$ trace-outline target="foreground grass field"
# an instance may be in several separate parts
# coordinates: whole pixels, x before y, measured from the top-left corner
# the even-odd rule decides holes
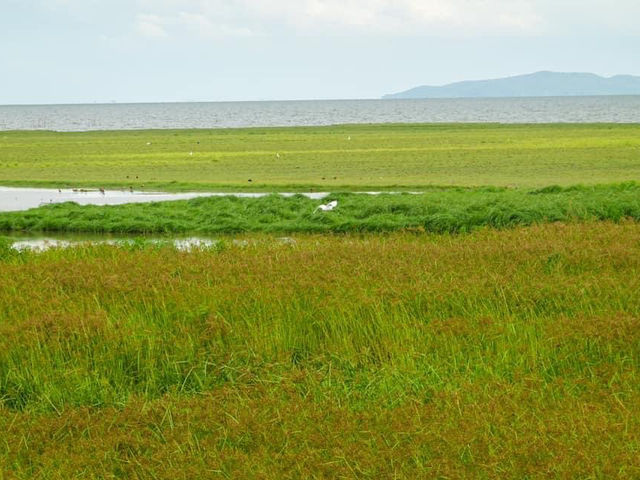
[[[428,125],[389,125],[256,129],[101,132],[73,133],[33,132],[0,132],[0,185],[107,186],[173,190],[201,189],[232,190],[324,190],[420,188],[433,185],[542,187],[552,184],[567,185],[640,181],[640,125],[560,125],[432,124]]]
[[[364,195],[360,194],[333,194],[325,200],[312,200],[302,196],[287,198],[277,195],[259,198],[211,197],[182,201],[114,206],[80,206],[73,203],[55,204],[23,212],[0,213],[0,231],[27,232],[98,232],[143,234],[148,233],[184,233],[217,234],[244,232],[381,232],[407,229],[443,233],[467,232],[484,225],[499,228],[559,221],[640,219],[640,183],[630,182],[622,184],[587,187],[547,187],[536,190],[511,190],[494,188],[474,189],[434,189],[419,195],[401,194]],[[329,212],[316,211],[319,204],[331,199],[338,200],[338,208]]]
[[[167,247],[126,249],[106,246],[19,254],[4,249],[0,270],[0,472],[10,478],[639,478],[640,466],[640,225],[636,222],[551,224],[500,231],[485,229],[466,235],[394,234],[384,235],[298,236],[296,244],[278,244],[269,237],[249,237],[247,245],[183,253]]]

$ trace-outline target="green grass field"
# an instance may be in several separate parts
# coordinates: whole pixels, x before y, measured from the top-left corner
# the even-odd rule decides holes
[[[106,186],[172,190],[206,189],[301,190],[329,190],[416,188],[435,185],[540,187],[552,184],[567,185],[640,181],[640,125],[562,125],[433,124],[429,125],[387,125],[252,129],[64,133],[42,132],[0,132],[0,185]]]
[[[390,125],[317,128],[66,133],[0,131],[0,185],[105,186],[176,190],[328,190],[339,205],[333,212],[313,213],[320,200],[272,195],[260,199],[202,198],[187,201],[107,207],[83,207],[69,203],[0,215],[0,479],[417,479],[640,478],[640,125]],[[168,244],[137,240],[120,246],[88,245],[42,252],[16,251],[2,232],[45,232],[212,234],[222,239],[211,247],[182,252]],[[420,194],[359,195],[348,191],[367,190],[425,190]]]

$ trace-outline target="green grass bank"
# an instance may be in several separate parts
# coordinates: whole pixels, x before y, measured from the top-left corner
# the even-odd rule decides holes
[[[113,206],[81,206],[71,203],[50,205],[22,212],[0,213],[0,232],[93,232],[142,234],[151,233],[190,233],[213,234],[252,232],[290,233],[295,232],[382,232],[407,229],[413,229],[442,233],[465,232],[484,226],[503,228],[546,222],[569,221],[640,219],[640,183],[629,182],[623,184],[594,186],[550,187],[534,190],[521,190],[497,188],[471,189],[434,189],[421,194],[394,194],[368,195],[344,193],[330,195],[326,200],[312,200],[300,195],[289,198],[275,195],[259,198],[213,197],[181,201]],[[338,208],[329,212],[316,211],[317,205],[332,199],[338,200]]]

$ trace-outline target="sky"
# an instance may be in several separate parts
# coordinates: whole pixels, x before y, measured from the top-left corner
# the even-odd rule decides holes
[[[0,0],[0,104],[29,104],[135,102],[220,101],[374,98],[421,85],[440,85],[455,81],[502,77],[543,70],[640,75],[640,0]]]

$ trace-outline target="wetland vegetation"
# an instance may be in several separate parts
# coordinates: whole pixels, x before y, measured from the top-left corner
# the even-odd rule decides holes
[[[140,478],[639,478],[640,472],[640,126],[634,125],[394,125],[280,129],[62,133],[0,132],[0,184],[137,188],[194,189],[333,192],[324,200],[272,195],[261,198],[214,197],[164,203],[97,207],[67,203],[0,215],[0,232],[214,234],[219,240],[183,251],[170,242],[135,241],[33,251],[12,249],[10,237],[0,241],[0,478]],[[376,190],[420,190],[420,194],[355,195],[370,187]],[[337,199],[334,211],[313,213],[319,203]],[[292,241],[277,239],[286,231]]]
[[[261,198],[205,197],[190,200],[113,206],[80,206],[74,203],[54,204],[22,212],[0,212],[0,231],[39,232],[94,232],[146,234],[155,233],[178,233],[219,234],[245,232],[323,232],[328,233],[351,232],[380,232],[409,229],[442,233],[467,232],[482,226],[502,228],[546,222],[563,221],[640,219],[640,183],[629,182],[621,184],[585,187],[549,187],[533,190],[513,190],[498,188],[460,189],[436,189],[420,194],[392,194],[370,195],[345,193],[333,194],[322,200],[315,200],[299,195],[287,198],[276,194]],[[339,205],[331,212],[317,211],[317,205],[330,199],[337,200]]]
[[[546,224],[507,230],[483,229],[467,235],[430,234],[300,235],[295,245],[277,243],[267,236],[248,237],[246,243],[184,253],[168,246],[118,248],[106,245],[35,253],[11,253],[0,260],[0,430],[0,463],[12,478],[414,478],[426,475],[441,478],[637,477],[640,439],[640,338],[640,227],[636,222]]]

